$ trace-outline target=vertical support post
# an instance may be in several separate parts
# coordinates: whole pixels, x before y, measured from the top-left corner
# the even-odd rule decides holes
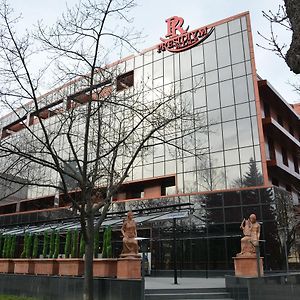
[[[259,241],[257,245],[255,245],[256,254],[257,264],[257,271],[258,277],[261,277],[261,273],[260,262],[260,254]]]
[[[177,249],[176,232],[176,218],[173,218],[173,258],[174,274],[174,284],[178,284],[178,283],[177,276],[178,278],[177,271]]]
[[[289,273],[288,255],[287,248],[287,229],[285,226],[284,231],[284,247],[285,255],[286,269],[286,273]]]
[[[142,240],[141,243],[142,256],[141,267],[141,285],[142,283],[141,290],[141,300],[144,300],[145,298],[145,264],[145,254],[146,242]]]

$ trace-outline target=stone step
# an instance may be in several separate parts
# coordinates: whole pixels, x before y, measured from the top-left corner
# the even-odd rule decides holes
[[[190,290],[189,292],[183,292],[179,290],[173,290],[173,292],[166,293],[166,292],[157,293],[153,294],[149,294],[149,293],[145,294],[145,299],[148,300],[169,300],[174,299],[178,300],[187,299],[208,299],[213,300],[211,299],[216,299],[220,300],[221,299],[225,299],[229,300],[231,298],[230,297],[229,293],[225,292],[195,292]]]

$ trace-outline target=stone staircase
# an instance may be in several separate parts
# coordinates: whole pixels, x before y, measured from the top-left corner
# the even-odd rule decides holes
[[[183,300],[194,299],[209,300],[207,299],[214,300],[231,300],[230,295],[225,288],[197,288],[181,289],[175,288],[177,289],[151,289],[145,290],[145,300]]]

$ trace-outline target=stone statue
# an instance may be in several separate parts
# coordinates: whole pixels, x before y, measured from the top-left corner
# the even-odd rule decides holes
[[[244,219],[243,220],[240,227],[243,231],[244,236],[241,240],[241,252],[236,256],[247,255],[255,255],[256,251],[255,250],[255,246],[259,245],[260,231],[260,225],[256,220],[256,216],[255,214],[251,214],[248,220]]]
[[[135,221],[133,219],[133,215],[132,211],[129,211],[121,229],[121,230],[123,237],[123,251],[122,249],[121,257],[126,257],[130,256],[135,257],[139,257],[138,250],[139,249],[137,240],[136,239],[137,236],[136,225]]]

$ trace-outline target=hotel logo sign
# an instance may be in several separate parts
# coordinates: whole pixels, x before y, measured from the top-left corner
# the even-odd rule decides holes
[[[183,28],[184,20],[182,17],[174,16],[166,20],[167,26],[167,34],[164,36],[167,38],[159,38],[163,42],[157,46],[158,52],[159,53],[163,51],[177,52],[181,52],[191,48],[199,44],[209,37],[213,33],[214,28],[207,29],[207,27],[203,27],[192,31],[188,31],[189,26],[185,29]]]

